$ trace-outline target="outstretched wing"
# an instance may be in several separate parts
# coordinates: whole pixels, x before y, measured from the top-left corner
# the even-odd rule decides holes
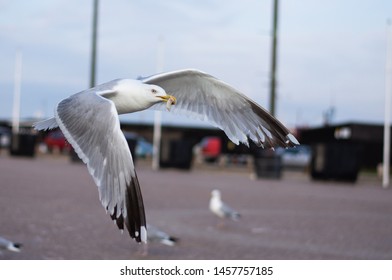
[[[143,201],[139,184],[131,154],[125,138],[120,128],[120,124],[117,112],[113,102],[101,96],[92,89],[75,94],[61,101],[56,108],[55,115],[56,121],[63,133],[78,155],[86,165],[98,188],[100,201],[120,229],[124,229],[124,223],[131,237],[139,241],[146,241],[146,222]]]
[[[238,144],[241,142],[249,146],[248,137],[259,146],[268,147],[282,146],[285,147],[292,147],[300,144],[284,125],[256,103],[229,85],[208,74],[195,70],[180,70],[178,71],[164,73],[152,76],[142,79],[144,83],[157,85],[163,88],[169,94],[173,95],[177,100],[176,105],[172,107],[171,112],[183,114],[203,120],[205,120],[222,129],[233,143]],[[164,104],[156,104],[150,108],[164,110]]]

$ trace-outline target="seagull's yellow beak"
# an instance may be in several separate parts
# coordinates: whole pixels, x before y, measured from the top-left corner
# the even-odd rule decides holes
[[[177,104],[175,103],[177,102],[175,97],[171,95],[166,95],[164,96],[159,96],[162,100],[162,102],[166,102],[171,101],[169,102],[173,105]]]
[[[165,95],[167,96],[160,96],[160,97],[162,100],[162,102],[166,102],[166,108],[169,112],[171,107],[171,106],[176,104],[177,101],[175,97],[170,95]]]

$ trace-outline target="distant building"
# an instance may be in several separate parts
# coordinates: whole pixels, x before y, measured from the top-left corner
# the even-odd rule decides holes
[[[345,179],[355,181],[360,169],[376,169],[377,165],[382,162],[383,152],[383,126],[375,124],[353,123],[344,123],[342,124],[299,130],[299,139],[302,144],[311,145],[313,154],[311,168],[312,176],[316,178],[330,178]]]

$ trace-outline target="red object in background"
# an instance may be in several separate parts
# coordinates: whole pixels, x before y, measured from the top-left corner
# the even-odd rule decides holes
[[[221,139],[218,137],[207,137],[203,139],[201,143],[202,152],[203,156],[207,158],[214,159],[218,157],[221,153]]]
[[[56,130],[48,133],[48,134],[44,140],[44,144],[45,143],[47,147],[49,152],[51,152],[56,148],[60,150],[60,152],[62,152],[66,149],[69,149],[69,145],[65,138],[63,134],[60,130]]]

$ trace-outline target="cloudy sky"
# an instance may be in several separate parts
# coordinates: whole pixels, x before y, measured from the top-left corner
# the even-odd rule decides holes
[[[164,71],[186,68],[197,68],[218,77],[242,91],[264,107],[268,108],[272,15],[272,0],[223,1],[169,0],[165,1],[151,0],[100,0],[97,83],[101,83],[117,78],[147,76],[156,73],[159,42],[163,42]],[[323,113],[334,107],[333,122],[357,121],[364,122],[383,122],[385,82],[386,34],[387,19],[392,17],[392,0],[280,0],[278,51],[277,117],[289,126],[302,125],[320,125],[323,121]],[[23,54],[21,117],[41,116],[48,118],[59,100],[88,87],[91,37],[92,0],[40,0],[34,1],[0,0],[0,119],[11,118],[15,56],[18,49]],[[149,112],[123,118],[134,121],[149,121],[153,118]],[[176,118],[164,114],[167,123],[177,123]]]

